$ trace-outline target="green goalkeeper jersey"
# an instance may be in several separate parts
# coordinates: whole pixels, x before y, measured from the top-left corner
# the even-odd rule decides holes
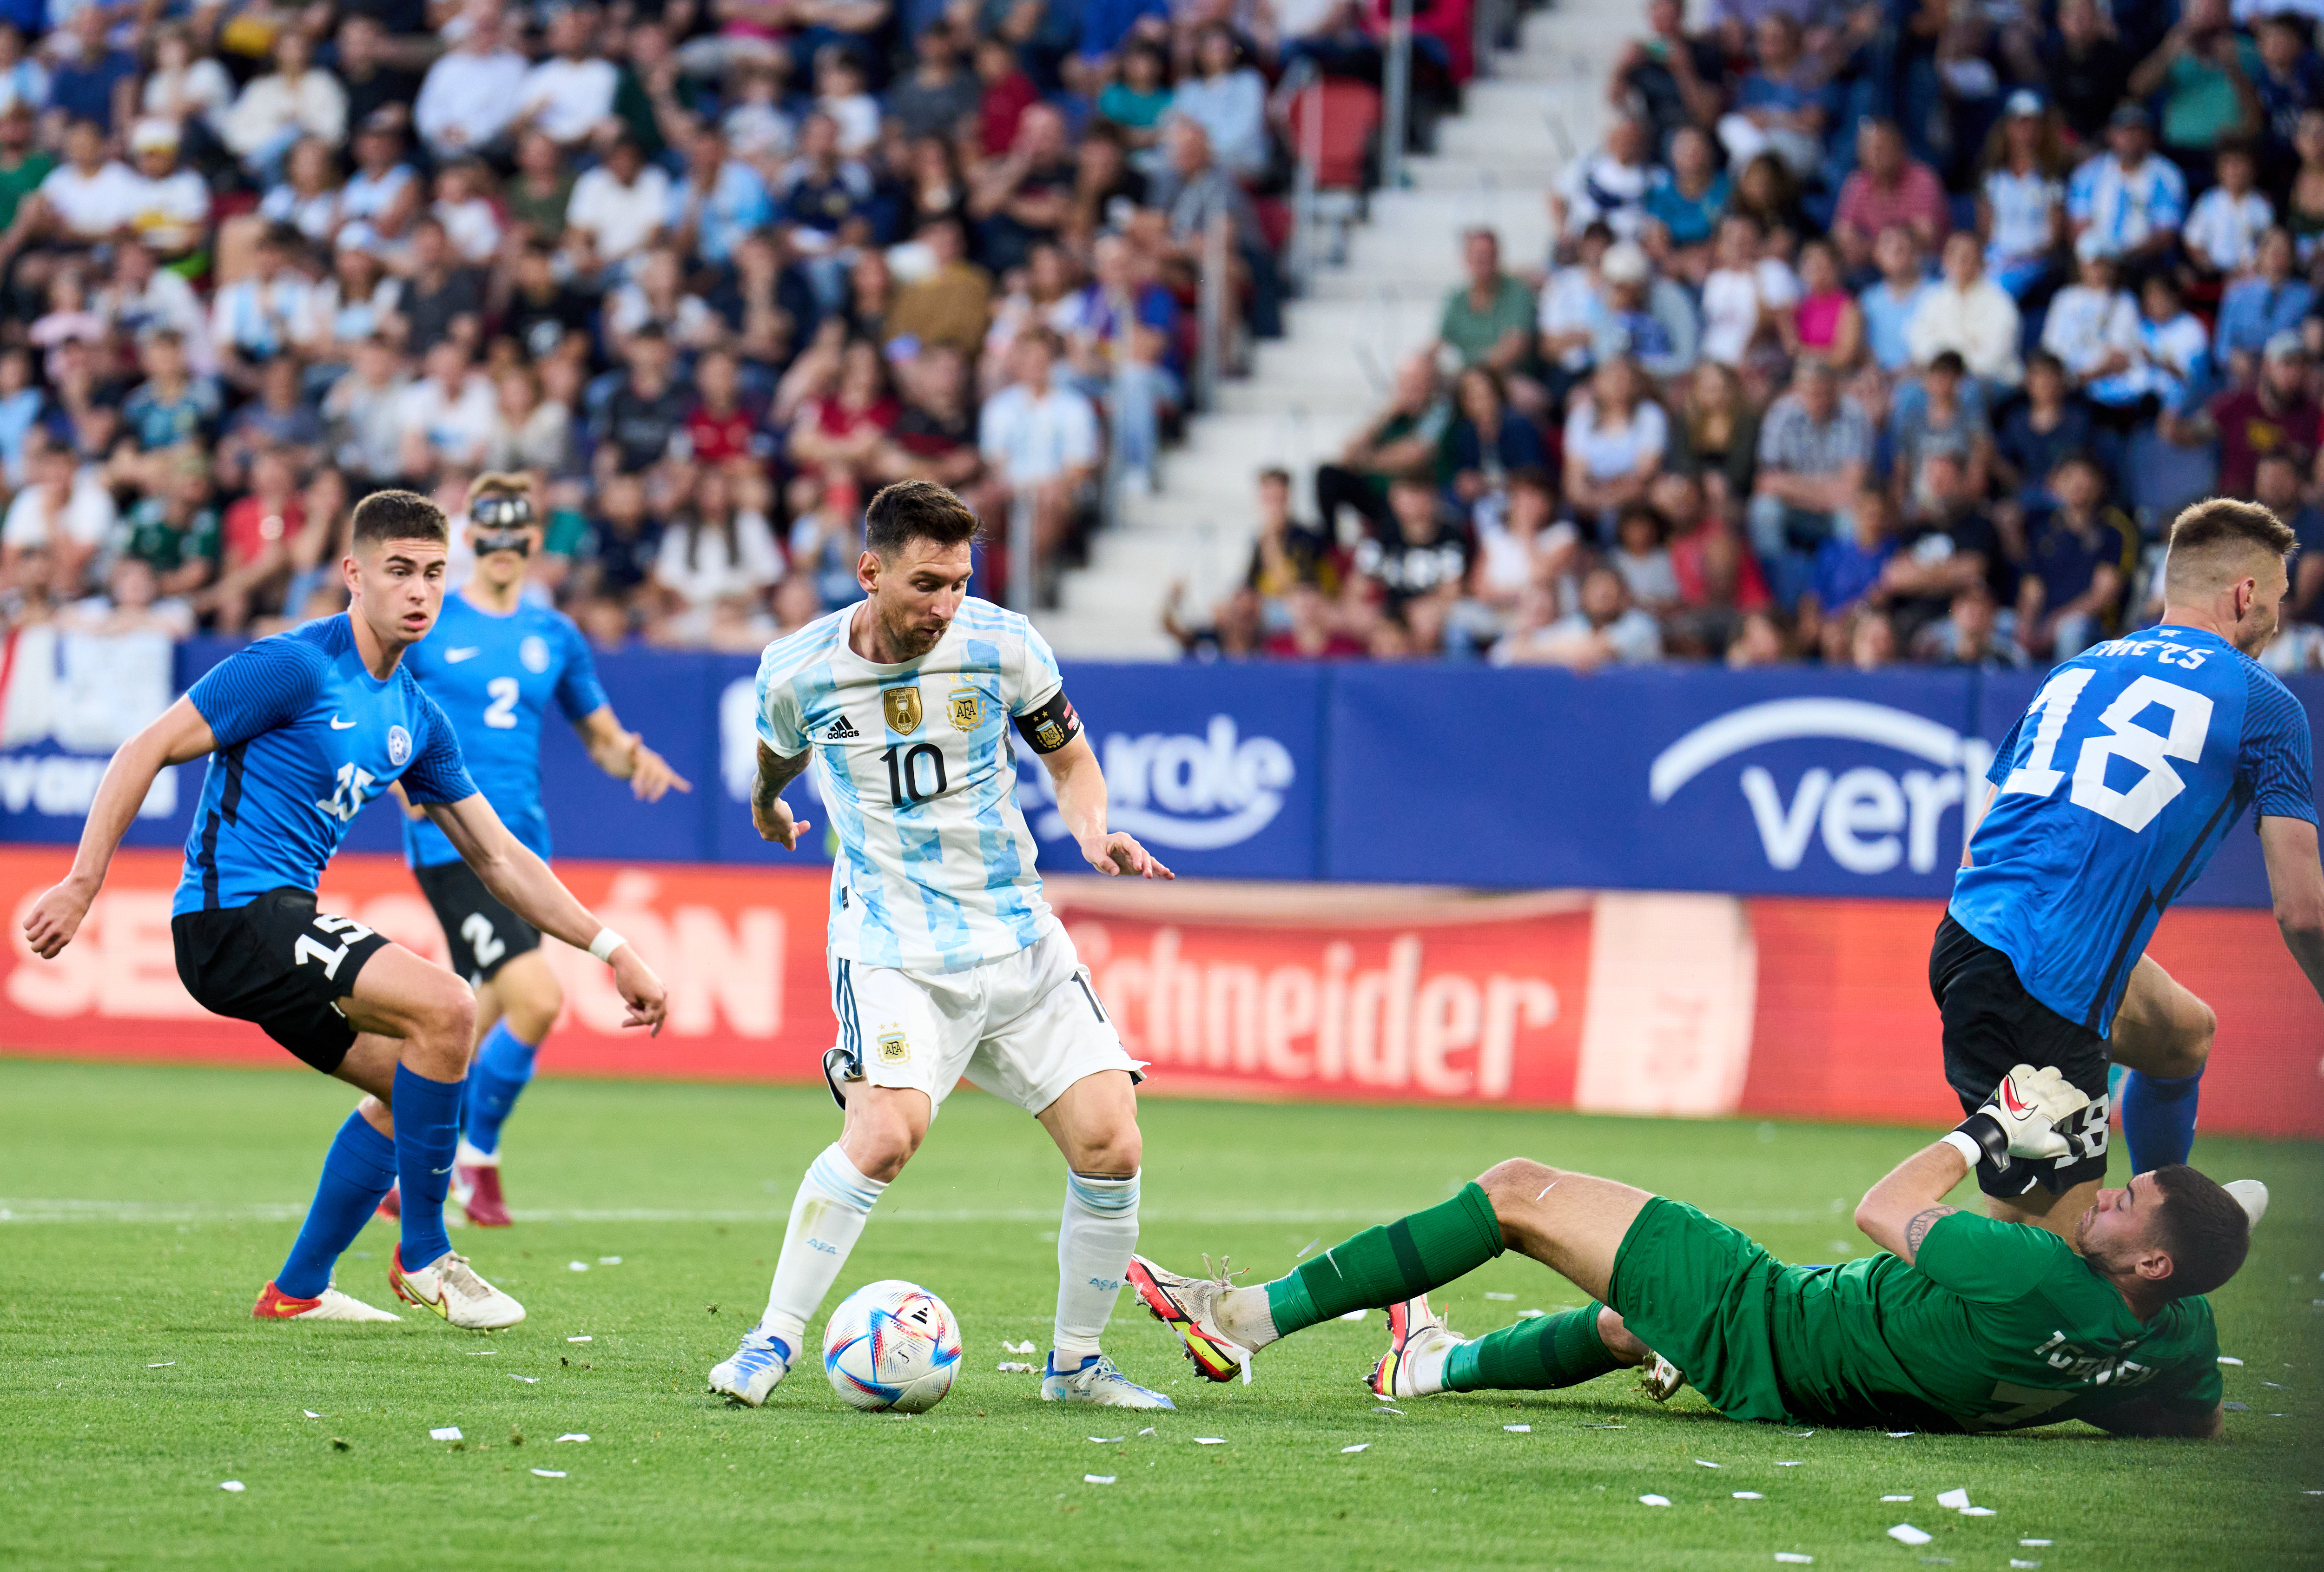
[[[1911,1265],[1886,1253],[1832,1269],[1787,1272],[1768,1304],[1774,1345],[1786,1406],[1794,1414],[1825,1412],[1839,1423],[1900,1422],[1988,1430],[2098,1418],[2123,1402],[2152,1399],[2206,1410],[2221,1397],[2216,1329],[2210,1308],[2200,1295],[2175,1300],[2146,1323],[2135,1318],[2120,1294],[2061,1238],[2046,1230],[1955,1212],[1934,1224]]]

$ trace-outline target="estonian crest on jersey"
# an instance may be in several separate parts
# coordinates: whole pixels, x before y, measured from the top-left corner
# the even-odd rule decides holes
[[[890,1065],[901,1065],[910,1062],[910,1050],[908,1039],[902,1030],[891,1030],[876,1038],[876,1046],[880,1063]]]
[[[954,728],[963,733],[972,733],[981,725],[982,718],[982,694],[973,687],[952,689],[947,696],[949,716]]]
[[[411,740],[409,733],[401,725],[392,726],[388,735],[388,749],[392,767],[401,767],[411,755]]]
[[[519,660],[526,670],[536,674],[545,672],[549,666],[551,655],[546,640],[537,634],[526,636],[521,643],[519,650]]]
[[[920,689],[915,686],[884,689],[881,696],[884,714],[888,726],[895,732],[909,735],[921,726],[924,713]]]

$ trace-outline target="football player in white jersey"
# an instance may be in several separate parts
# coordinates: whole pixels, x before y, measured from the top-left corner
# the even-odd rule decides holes
[[[1055,1141],[1069,1169],[1058,1244],[1060,1283],[1042,1399],[1147,1409],[1175,1405],[1118,1373],[1099,1345],[1136,1244],[1140,1145],[1134,1089],[1144,1066],[1129,1057],[1040,887],[1034,841],[1017,803],[1012,725],[1050,771],[1060,813],[1091,866],[1108,875],[1175,876],[1129,834],[1106,831],[1107,788],[1048,647],[1024,617],[966,596],[977,520],[949,490],[910,480],[883,489],[870,504],[858,575],[867,598],[770,644],[760,665],[754,823],[763,837],[793,848],[805,830],[779,795],[812,762],[840,844],[833,870],[827,965],[840,1036],[825,1069],[844,1116],[842,1136],[811,1164],[797,1195],[764,1318],[710,1373],[709,1390],[758,1407],[806,1348],[806,1325],[835,1282],[879,1197],[904,1167],[961,1077],[1033,1114]]]

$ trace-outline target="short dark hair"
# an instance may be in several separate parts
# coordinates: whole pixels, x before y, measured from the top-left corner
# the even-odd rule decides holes
[[[440,543],[448,542],[448,523],[443,510],[427,497],[404,490],[385,490],[371,494],[356,504],[352,513],[352,544],[355,550],[392,541],[424,541]]]
[[[973,513],[950,490],[933,482],[914,479],[890,484],[874,495],[865,513],[866,546],[883,559],[890,559],[909,541],[922,538],[947,547],[975,542],[982,526]]]
[[[1290,486],[1293,477],[1288,470],[1278,466],[1263,468],[1258,473],[1257,481],[1262,485],[1272,483]]]
[[[1959,377],[1967,375],[1967,368],[1965,359],[1958,350],[1946,349],[1938,353],[1931,361],[1928,368],[1930,372],[1945,374]]]
[[[2173,565],[2203,550],[2230,543],[2256,547],[2279,559],[2287,556],[2297,541],[2293,530],[2264,504],[2232,497],[2209,497],[2190,505],[2179,514],[2171,527],[2167,541]],[[2166,580],[2179,576],[2166,568]]]
[[[2174,1299],[2211,1292],[2226,1283],[2244,1263],[2249,1244],[2250,1219],[2240,1203],[2220,1185],[2186,1164],[2171,1164],[2155,1169],[2152,1176],[2163,1198],[2156,1211],[2157,1244],[2171,1255],[2173,1269],[2166,1285]]]

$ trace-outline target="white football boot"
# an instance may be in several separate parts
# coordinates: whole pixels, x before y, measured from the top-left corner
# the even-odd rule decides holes
[[[484,1331],[502,1329],[522,1322],[527,1312],[519,1302],[476,1274],[466,1258],[450,1252],[416,1271],[403,1267],[399,1245],[390,1267],[389,1281],[399,1298],[438,1315],[453,1327]]]
[[[1388,1306],[1389,1347],[1376,1364],[1368,1386],[1382,1400],[1421,1397],[1443,1392],[1443,1373],[1450,1351],[1463,1343],[1429,1307],[1425,1295]]]
[[[714,1366],[708,1376],[708,1391],[754,1408],[763,1404],[775,1387],[783,1380],[795,1355],[785,1342],[762,1327],[755,1327],[744,1335],[734,1355]]]
[[[254,1318],[346,1322],[400,1322],[401,1316],[371,1306],[328,1285],[316,1299],[301,1299],[283,1294],[272,1281],[267,1282],[253,1309]]]
[[[1642,1367],[1642,1385],[1646,1396],[1657,1402],[1666,1402],[1685,1384],[1685,1376],[1668,1360],[1657,1353],[1648,1350],[1649,1358]]]
[[[1043,1401],[1142,1409],[1175,1410],[1175,1402],[1166,1395],[1138,1384],[1122,1374],[1107,1356],[1097,1355],[1086,1355],[1074,1370],[1058,1372],[1054,1349],[1047,1358],[1040,1393]]]

